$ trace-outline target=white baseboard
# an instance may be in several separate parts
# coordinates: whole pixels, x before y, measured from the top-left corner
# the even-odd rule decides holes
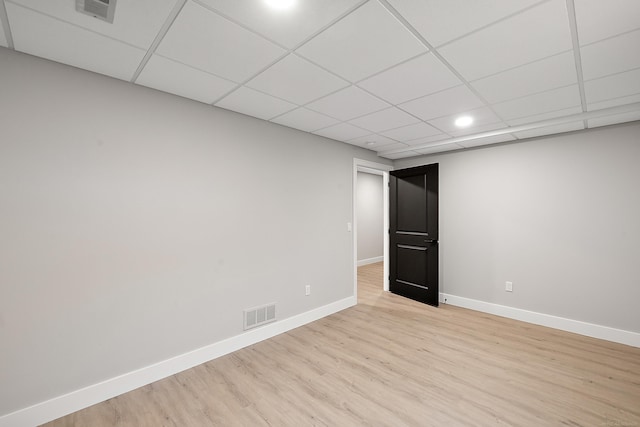
[[[599,325],[530,311],[447,294],[440,293],[440,302],[452,305],[496,315],[574,333],[600,339],[619,343],[640,348],[640,333],[633,332]]]
[[[357,267],[362,266],[379,262],[381,262],[385,259],[384,258],[383,256],[379,256],[377,257],[376,257],[360,260],[357,261]]]
[[[285,332],[322,318],[357,304],[355,295],[335,302],[292,317],[251,330],[242,334],[172,358],[72,392],[0,417],[0,427],[33,427],[50,421],[175,374],[198,365]]]

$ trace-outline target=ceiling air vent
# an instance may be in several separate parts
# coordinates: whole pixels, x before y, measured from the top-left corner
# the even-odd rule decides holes
[[[116,0],[76,0],[76,10],[80,12],[111,23],[113,23],[115,8],[116,4]]]

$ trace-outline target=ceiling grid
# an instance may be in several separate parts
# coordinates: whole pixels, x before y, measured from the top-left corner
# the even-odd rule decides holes
[[[149,60],[154,53],[169,29],[174,22],[178,15],[182,10],[187,0],[178,0],[161,29],[153,41],[131,79],[130,82],[135,83],[142,71],[149,61]]]
[[[294,0],[290,10],[274,10],[263,0],[145,0],[117,3],[113,25],[77,12],[71,0],[0,0],[0,46],[81,68],[368,149],[389,160],[506,142],[532,137],[640,120],[640,0],[487,0],[479,3],[460,0]],[[455,126],[455,120],[464,115],[475,119],[466,129]]]

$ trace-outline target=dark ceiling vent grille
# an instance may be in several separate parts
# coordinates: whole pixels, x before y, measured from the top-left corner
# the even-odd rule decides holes
[[[76,0],[76,10],[80,12],[113,24],[116,2],[116,0]]]

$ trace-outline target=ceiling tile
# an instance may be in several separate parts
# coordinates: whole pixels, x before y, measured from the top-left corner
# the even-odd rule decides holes
[[[365,146],[364,148],[370,149],[376,151],[383,151],[401,149],[409,147],[409,146],[403,143],[395,142],[394,143],[382,146],[377,146],[377,145],[370,147]],[[349,143],[353,143],[350,140]]]
[[[490,103],[496,103],[572,84],[577,83],[576,67],[573,52],[571,51],[534,62],[472,82],[471,85]]]
[[[518,132],[512,133],[520,139],[529,138],[547,135],[556,134],[567,132],[580,130],[584,129],[584,125],[582,121],[577,122],[569,123],[541,128]]]
[[[405,17],[410,24],[433,46],[437,46],[501,19],[533,4],[539,0],[485,0],[481,1],[457,0],[389,0],[390,4]]]
[[[69,23],[136,46],[145,49],[149,48],[168,17],[175,4],[175,0],[149,0],[121,1],[117,2],[113,24],[106,22],[76,11],[75,6],[75,1],[63,0],[12,0],[12,2],[23,5]]]
[[[2,21],[0,21],[0,46],[7,47],[8,47],[7,39],[6,39],[3,26]]]
[[[584,82],[587,103],[593,103],[635,94],[640,93],[640,68],[622,73]]]
[[[465,86],[458,86],[399,105],[404,110],[425,120],[430,120],[436,118],[471,110],[483,106],[482,101],[476,96]]]
[[[587,44],[632,30],[640,28],[640,2],[637,0],[608,0],[604,1],[590,0],[574,0],[576,14],[578,33],[578,37],[581,45]]]
[[[430,136],[441,134],[440,131],[425,123],[418,123],[382,132],[383,135],[400,142],[404,142]]]
[[[158,47],[157,53],[219,76],[237,82],[242,82],[284,54],[285,50],[255,34],[193,2],[187,2]]]
[[[450,134],[456,137],[469,135],[479,133],[483,133],[491,131],[504,129],[508,127],[506,123],[501,121],[477,126],[476,127],[451,131]]]
[[[582,113],[582,108],[583,107],[579,106],[553,111],[541,114],[532,115],[511,120],[507,120],[507,123],[511,126],[518,126],[537,122],[551,119],[561,117]]]
[[[442,142],[446,140],[453,139],[449,135],[443,134],[436,134],[438,135],[433,135],[425,137],[419,138],[405,142],[408,146],[419,146],[423,145],[428,146],[438,145],[444,143]]]
[[[346,88],[308,104],[307,108],[335,118],[340,120],[345,121],[376,111],[390,107],[387,103],[377,98],[354,86]]]
[[[581,105],[581,100],[578,85],[569,86],[528,96],[505,102],[493,105],[494,110],[505,120],[510,120],[521,117],[532,116],[538,114],[575,107]]]
[[[130,80],[145,54],[145,51],[76,26],[66,24],[58,20],[24,8],[11,3],[6,3],[7,14],[11,23],[13,40],[16,50],[44,58],[125,80]]]
[[[369,132],[346,123],[341,123],[314,132],[315,134],[342,141],[352,140],[352,139],[369,134]]]
[[[376,150],[372,147],[369,147],[364,144],[353,142],[355,140],[349,140],[345,141],[341,141],[347,144],[356,146],[370,150]]]
[[[634,95],[621,97],[595,103],[587,104],[587,111],[593,111],[606,108],[634,103],[640,102],[640,93]]]
[[[370,114],[350,121],[350,123],[373,132],[378,132],[395,128],[419,122],[419,120],[395,107],[393,107]]]
[[[474,80],[562,52],[572,49],[572,42],[569,28],[565,0],[551,0],[517,15],[458,40],[438,50],[467,80]]]
[[[386,154],[378,153],[378,156],[392,160],[394,160],[404,158],[414,157],[420,155],[420,154],[414,151],[408,151],[406,152],[397,153],[391,154]]]
[[[236,90],[215,104],[216,106],[244,114],[262,119],[267,120],[286,112],[296,108],[296,105],[280,99],[262,93],[246,87],[241,87]]]
[[[456,77],[448,68],[431,53],[427,53],[360,82],[358,85],[369,91],[394,104],[404,102],[462,84],[461,80]]]
[[[304,104],[349,85],[347,82],[329,73],[294,54],[291,54],[275,64],[247,83],[247,86],[289,101],[298,104]]]
[[[338,123],[338,120],[332,118],[305,108],[298,108],[293,110],[271,120],[272,122],[308,132],[312,132],[316,130],[330,126]]]
[[[416,149],[415,151],[421,154],[425,155],[457,150],[465,148],[455,143],[448,143],[450,144],[445,144],[427,148],[421,149]]]
[[[467,133],[477,131],[482,126],[490,124],[498,123],[502,126],[504,126],[500,118],[493,113],[488,107],[483,107],[478,109],[467,111],[460,114],[453,115],[431,120],[428,123],[441,130],[448,133],[459,132]],[[465,128],[461,128],[455,125],[455,120],[461,115],[467,115],[473,117],[474,120],[472,126]]]
[[[400,149],[407,148],[408,145],[401,143],[397,142],[393,142],[393,144],[389,144],[385,146],[371,145],[357,141],[359,140],[357,139],[352,140],[344,141],[345,143],[353,145],[370,150],[375,151],[382,151]]]
[[[458,144],[466,148],[476,147],[481,146],[499,143],[513,141],[517,139],[510,134],[503,134],[505,135],[500,135],[483,138],[481,138],[470,140],[458,142]]]
[[[604,126],[622,123],[640,120],[640,111],[635,111],[621,114],[610,115],[598,118],[590,119],[588,121],[588,127],[591,128]]]
[[[338,22],[317,36],[297,50],[297,52],[350,81],[355,82],[403,61],[427,50],[421,42],[417,39],[394,17],[376,1],[369,1],[355,11]]]
[[[585,80],[590,80],[596,78],[637,68],[640,68],[640,30],[622,35],[592,44],[581,48],[581,55],[583,74]],[[638,18],[640,21],[640,14]]]
[[[290,10],[275,10],[267,5],[265,1],[245,0],[199,0],[203,3],[213,8],[232,19],[248,27],[274,41],[289,48],[293,48],[310,36],[345,13],[356,5],[361,0],[306,0],[297,2]]]
[[[376,150],[390,150],[394,149],[407,147],[408,145],[396,141],[378,134],[370,134],[347,141],[348,143],[364,147],[364,148]],[[367,144],[371,142],[374,144]]]
[[[195,100],[205,103],[210,104],[223,95],[234,88],[237,84],[226,80],[162,57],[154,54],[149,60],[136,81],[137,85],[138,84]]]

